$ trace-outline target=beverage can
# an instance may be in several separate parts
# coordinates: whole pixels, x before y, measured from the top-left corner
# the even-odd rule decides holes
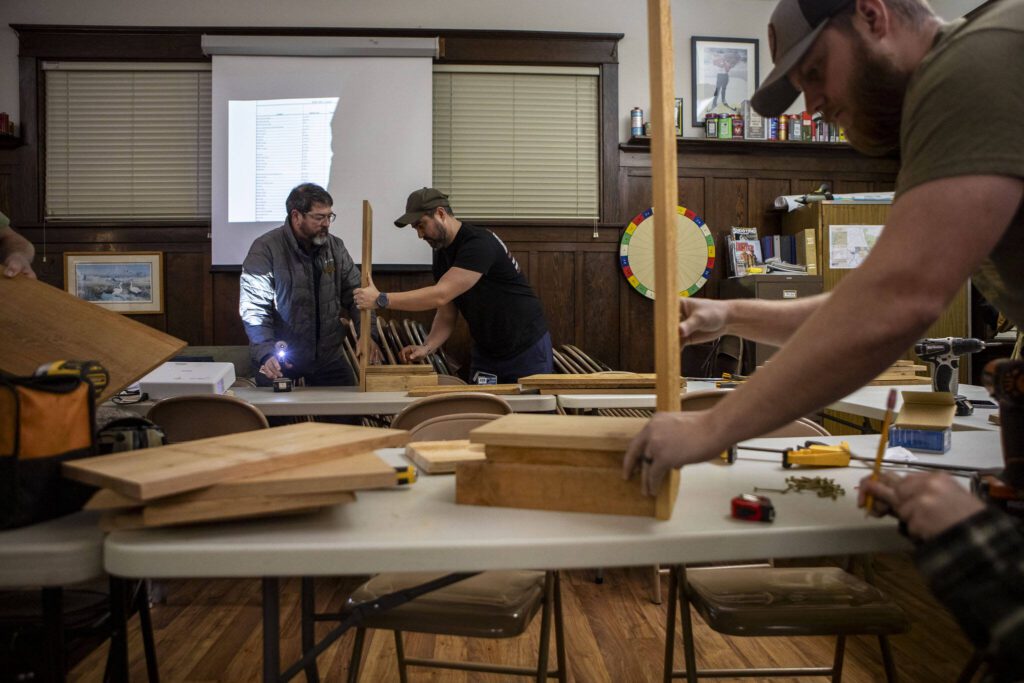
[[[642,136],[644,131],[644,117],[643,110],[638,107],[634,107],[631,111],[631,135],[634,137]]]

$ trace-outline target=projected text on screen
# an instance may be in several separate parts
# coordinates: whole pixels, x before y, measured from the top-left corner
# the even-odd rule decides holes
[[[229,101],[228,132],[228,222],[270,222],[283,220],[287,195],[298,183],[311,182],[326,187],[330,178],[332,155],[332,123],[339,98],[301,98],[295,99]]]

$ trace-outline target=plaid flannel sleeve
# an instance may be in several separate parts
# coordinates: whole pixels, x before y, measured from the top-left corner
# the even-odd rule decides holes
[[[1024,672],[1024,533],[1018,520],[996,509],[987,508],[919,546],[915,556],[918,568],[924,574],[937,598],[948,608],[976,647],[988,656],[997,672]]]

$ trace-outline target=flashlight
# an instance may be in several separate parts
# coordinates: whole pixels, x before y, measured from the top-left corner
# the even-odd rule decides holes
[[[274,347],[275,349],[275,355],[279,361],[279,362],[283,362],[286,356],[286,352],[288,347],[288,343],[282,340],[276,342]]]

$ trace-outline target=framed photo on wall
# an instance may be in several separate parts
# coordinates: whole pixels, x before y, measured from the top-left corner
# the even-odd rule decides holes
[[[739,114],[743,102],[751,98],[759,84],[759,40],[753,39],[693,36],[691,40],[692,127],[704,127],[705,115],[709,113],[722,114]]]
[[[68,292],[85,300],[116,312],[138,314],[153,314],[162,313],[164,309],[163,288],[163,265],[161,252],[65,252],[65,288]]]

